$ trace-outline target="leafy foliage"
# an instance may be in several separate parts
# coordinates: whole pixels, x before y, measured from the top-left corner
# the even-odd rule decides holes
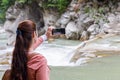
[[[5,13],[8,8],[16,2],[14,1],[18,1],[20,3],[30,3],[34,0],[0,0],[0,22],[3,22],[5,19]]]
[[[57,9],[61,14],[63,12],[71,1],[72,0],[47,0],[47,2],[43,3],[43,7],[46,8],[54,8]]]
[[[3,22],[5,19],[5,13],[9,6],[12,6],[10,5],[14,4],[15,0],[0,0],[0,22]]]

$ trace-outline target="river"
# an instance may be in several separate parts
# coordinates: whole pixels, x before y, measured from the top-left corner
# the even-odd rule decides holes
[[[35,51],[40,53],[45,56],[48,62],[48,64],[51,68],[51,77],[50,75],[51,80],[90,80],[119,80],[120,78],[118,75],[120,72],[120,66],[119,62],[120,56],[120,36],[118,35],[113,35],[104,38],[100,38],[90,41],[83,42],[72,40],[56,39],[50,43],[48,43],[48,41],[43,42]],[[4,32],[0,33],[0,62],[0,79],[7,68],[10,68],[11,58],[11,53],[14,47],[10,47],[6,46],[7,38],[7,34],[3,31]],[[70,60],[75,57],[73,57],[78,50],[77,50],[78,48],[80,52],[83,52],[79,55],[80,57],[75,61],[77,62],[70,62]],[[86,45],[81,48],[80,49],[82,43],[86,43]]]

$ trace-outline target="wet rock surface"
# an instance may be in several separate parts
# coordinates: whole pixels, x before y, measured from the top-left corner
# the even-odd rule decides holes
[[[106,57],[116,55],[120,55],[120,49],[119,51],[120,45],[119,47],[120,42],[119,44],[120,38],[119,39],[120,35],[110,34],[107,35],[105,36],[106,35],[99,36],[93,39],[86,41],[85,40],[82,44],[81,42],[82,46],[81,44],[74,52],[74,54],[71,58],[70,62],[76,62],[80,59],[83,58],[85,58],[90,59],[88,61],[92,59],[97,58]]]

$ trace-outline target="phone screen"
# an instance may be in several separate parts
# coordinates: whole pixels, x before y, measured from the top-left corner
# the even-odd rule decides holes
[[[58,34],[65,34],[65,28],[61,28],[59,29],[53,29],[52,32],[53,35]]]

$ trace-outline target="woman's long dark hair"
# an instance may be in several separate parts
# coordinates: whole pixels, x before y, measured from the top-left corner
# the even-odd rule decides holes
[[[14,48],[12,61],[11,68],[10,80],[28,80],[27,65],[27,61],[28,61],[27,57],[27,53],[32,43],[33,39],[33,34],[36,29],[35,23],[33,23],[33,22],[29,20],[24,20],[26,21],[21,22],[18,26],[16,33],[17,33],[15,45],[15,48]]]

